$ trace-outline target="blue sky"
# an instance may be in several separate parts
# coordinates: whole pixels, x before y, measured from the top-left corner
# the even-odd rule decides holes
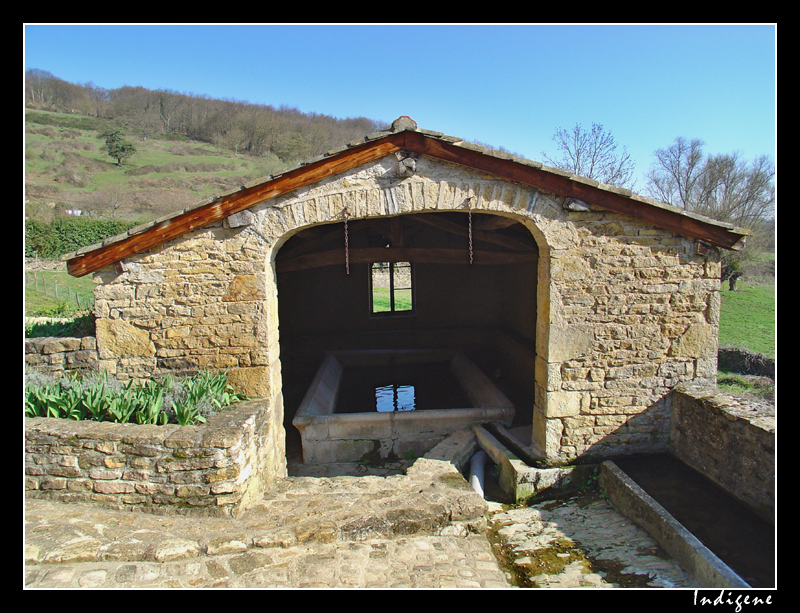
[[[38,68],[72,83],[90,82],[109,89],[128,85],[280,106],[343,118],[362,116],[389,122],[401,115],[410,115],[420,127],[509,150],[532,160],[542,160],[542,152],[557,156],[552,137],[557,129],[599,123],[635,158],[639,191],[656,149],[666,147],[678,136],[703,139],[706,153],[740,153],[748,160],[764,154],[776,161],[776,25],[593,25],[437,25],[321,25],[190,24],[182,25],[24,24],[24,69]]]

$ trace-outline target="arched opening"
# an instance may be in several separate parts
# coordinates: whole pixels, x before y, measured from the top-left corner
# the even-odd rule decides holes
[[[530,230],[515,218],[480,212],[424,212],[388,217],[349,220],[345,228],[344,223],[318,225],[299,231],[285,241],[276,257],[282,384],[289,465],[299,461],[299,435],[291,422],[327,352],[351,350],[457,350],[474,363],[515,406],[514,427],[532,427],[537,320],[538,248]]]

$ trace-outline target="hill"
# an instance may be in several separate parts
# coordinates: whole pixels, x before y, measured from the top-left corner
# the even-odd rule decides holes
[[[104,90],[96,86],[70,84],[40,69],[26,72],[25,147],[25,194],[26,217],[45,220],[62,211],[78,211],[87,216],[145,221],[250,184],[302,161],[339,147],[385,127],[386,123],[364,118],[340,119],[284,107],[279,108],[127,86],[116,90]],[[137,151],[120,165],[106,153],[104,132],[120,126]]]
[[[137,152],[121,167],[105,153],[102,135],[109,122],[101,120],[91,120],[52,112],[27,110],[25,125],[25,164],[26,216],[46,220],[59,211],[80,211],[82,215],[137,220],[150,219],[198,202],[208,196],[227,192],[247,182],[280,170],[289,164],[274,158],[261,158],[218,151],[208,144],[186,138],[156,137],[134,143]]]

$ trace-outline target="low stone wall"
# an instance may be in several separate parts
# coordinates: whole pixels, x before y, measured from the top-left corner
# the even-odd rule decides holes
[[[774,522],[775,502],[775,409],[772,405],[736,399],[713,388],[683,383],[673,391],[673,409],[669,442],[670,450],[684,462],[712,480],[767,520]]]
[[[98,370],[98,355],[96,338],[92,335],[79,338],[71,337],[66,338],[54,337],[25,338],[25,365],[39,372],[57,375],[72,371],[94,372]]]
[[[157,426],[26,417],[26,488],[28,496],[63,501],[91,502],[118,509],[135,509],[164,514],[171,513],[210,516],[236,516],[259,499],[276,478],[285,476],[285,458],[283,426],[273,410],[262,401],[247,401],[236,404],[208,419],[207,423],[199,426]],[[281,441],[277,448],[269,441]]]

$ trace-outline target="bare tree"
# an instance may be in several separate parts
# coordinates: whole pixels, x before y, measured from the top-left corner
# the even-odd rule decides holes
[[[149,136],[159,133],[162,123],[159,114],[159,108],[157,93],[140,86],[124,86],[118,89],[109,91],[110,97],[109,113],[112,118],[131,127],[144,142]]]
[[[746,227],[751,227],[772,217],[775,200],[775,191],[773,180],[775,173],[774,164],[765,156],[761,156],[750,163],[742,160],[739,153],[725,155],[709,156],[696,187],[698,193],[694,205],[695,211],[712,218]]]
[[[543,153],[544,160],[554,167],[607,184],[634,189],[633,176],[635,165],[625,147],[618,154],[617,145],[611,133],[604,130],[602,125],[594,123],[588,132],[577,123],[570,131],[562,128],[558,129],[552,139],[556,144],[561,157],[554,159]]]
[[[49,100],[49,86],[56,78],[50,72],[38,69],[30,69],[25,72],[26,95],[27,100],[34,105],[43,104]]]
[[[763,222],[772,217],[775,205],[774,164],[764,155],[749,163],[742,159],[739,153],[705,156],[702,150],[703,142],[696,139],[689,141],[678,137],[670,147],[655,151],[656,163],[648,174],[647,191],[653,198],[717,220],[747,227]]]
[[[162,131],[165,133],[173,132],[172,123],[173,119],[180,115],[180,107],[185,103],[185,97],[181,94],[168,90],[157,90],[155,93],[158,105],[159,117],[162,123]]]
[[[107,90],[94,84],[93,82],[88,82],[83,86],[86,93],[93,105],[95,117],[100,117],[104,114],[105,108],[109,101],[109,95]]]
[[[742,274],[741,265],[757,252],[769,247],[774,229],[774,218],[776,203],[774,180],[776,168],[767,156],[761,156],[749,163],[742,159],[740,153],[705,156],[702,149],[704,143],[697,139],[689,140],[678,137],[668,148],[655,151],[656,163],[647,176],[647,192],[653,198],[717,220],[753,230],[754,235],[748,239],[746,248],[739,252],[726,252],[722,254],[722,280],[729,280],[729,289],[735,290],[736,281]]]
[[[104,204],[111,219],[116,220],[123,208],[128,207],[131,203],[131,194],[122,187],[120,186],[114,186],[106,189],[107,199]]]
[[[696,138],[688,142],[685,138],[677,137],[672,145],[665,149],[659,149],[655,152],[656,164],[648,174],[647,179],[648,183],[647,188],[653,198],[671,205],[687,209],[691,208],[695,184],[703,172],[702,167],[704,155],[702,149],[704,143]]]

